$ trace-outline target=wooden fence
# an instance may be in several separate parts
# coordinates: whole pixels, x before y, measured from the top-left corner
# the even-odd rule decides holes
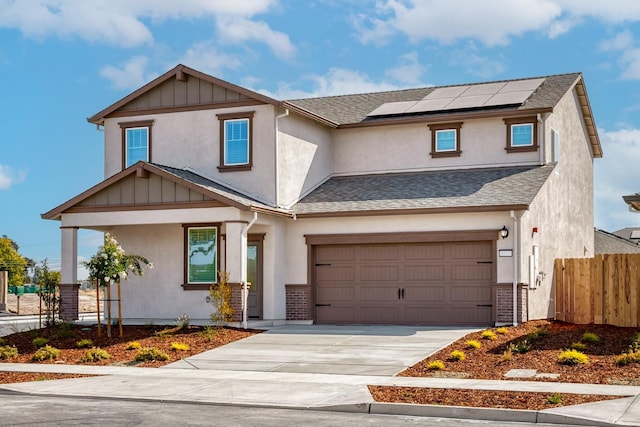
[[[575,259],[556,259],[554,269],[556,304],[556,319],[577,324],[607,324],[628,327],[640,327],[640,254],[608,254],[597,256],[593,258]]]

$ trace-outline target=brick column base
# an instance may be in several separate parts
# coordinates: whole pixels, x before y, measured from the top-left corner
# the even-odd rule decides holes
[[[309,308],[310,300],[309,296],[310,292],[310,287],[307,285],[285,285],[286,295],[286,320],[308,320],[310,316]]]
[[[59,316],[61,320],[70,321],[78,320],[79,308],[79,284],[59,284],[60,294],[60,301]]]
[[[233,307],[234,311],[233,315],[231,319],[232,322],[242,322],[243,313],[242,310],[242,285],[239,283],[229,283],[232,289],[231,296],[231,306]]]
[[[512,285],[507,286],[501,286],[496,289],[496,323],[513,323],[513,292]],[[517,319],[519,323],[528,321],[527,303],[528,289],[525,285],[518,286],[517,311]]]

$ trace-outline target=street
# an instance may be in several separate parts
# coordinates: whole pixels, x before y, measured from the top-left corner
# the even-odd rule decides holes
[[[501,423],[493,421],[465,420],[362,414],[308,410],[278,409],[200,404],[171,403],[167,402],[110,400],[91,398],[66,398],[33,396],[0,391],[0,401],[2,405],[0,424],[4,426],[173,426],[275,426],[294,425],[317,426],[416,426],[507,426],[520,427],[533,426],[544,427],[544,424],[514,423]]]

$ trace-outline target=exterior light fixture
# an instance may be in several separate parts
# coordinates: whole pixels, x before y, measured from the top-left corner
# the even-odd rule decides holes
[[[506,226],[503,226],[501,230],[500,231],[500,237],[501,235],[502,239],[506,239],[508,237],[509,233],[508,228],[507,230]]]

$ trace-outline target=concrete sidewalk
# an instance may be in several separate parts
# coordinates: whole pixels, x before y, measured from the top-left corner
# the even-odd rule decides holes
[[[51,372],[99,375],[95,377],[1,385],[0,389],[27,394],[169,401],[184,403],[207,403],[286,408],[305,408],[386,414],[397,414],[510,421],[588,425],[640,425],[640,387],[529,381],[513,381],[396,377],[396,373],[469,332],[465,329],[355,326],[344,327],[296,325],[272,328],[268,331],[161,368],[148,368],[47,364],[22,364],[0,363],[0,371]],[[621,399],[541,411],[532,411],[375,403],[366,385],[389,385],[421,387],[524,391],[615,395]]]

